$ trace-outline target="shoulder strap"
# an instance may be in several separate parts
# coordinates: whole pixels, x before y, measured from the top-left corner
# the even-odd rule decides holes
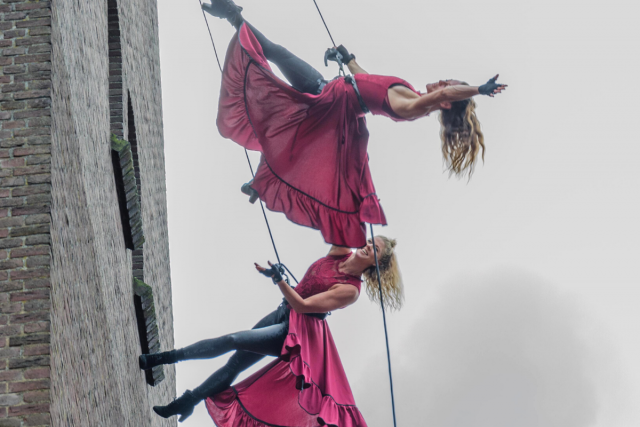
[[[349,76],[345,76],[345,81],[351,84],[353,87],[358,99],[360,105],[362,110],[365,114],[369,113],[370,111],[364,102],[364,101],[360,93],[355,79],[352,75],[347,75]]]

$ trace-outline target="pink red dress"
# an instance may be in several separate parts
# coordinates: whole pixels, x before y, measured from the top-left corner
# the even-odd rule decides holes
[[[265,427],[270,426],[293,427],[315,427],[319,426],[342,427],[366,427],[366,423],[357,407],[326,320],[299,314],[290,309],[289,320],[289,333],[284,343],[280,357],[251,376],[226,390],[206,400],[206,406],[217,427]],[[316,261],[308,270],[296,290],[304,298],[326,291],[336,283],[352,284],[360,289],[360,278],[339,272],[338,265],[347,259],[348,255],[336,257],[329,256]]]
[[[353,87],[341,77],[328,83],[319,96],[299,92],[277,77],[272,71],[255,36],[247,25],[243,25],[229,45],[224,67],[218,112],[217,125],[222,136],[231,139],[245,148],[262,152],[261,160],[252,186],[270,210],[282,212],[294,223],[320,230],[326,242],[346,247],[363,247],[366,243],[366,231],[364,223],[386,224],[386,220],[375,191],[368,164],[367,145],[369,136],[364,115]],[[405,80],[393,77],[357,74],[355,77],[364,101],[372,113],[385,115],[397,121],[404,120],[395,115],[388,106],[387,89],[397,83],[413,89]]]

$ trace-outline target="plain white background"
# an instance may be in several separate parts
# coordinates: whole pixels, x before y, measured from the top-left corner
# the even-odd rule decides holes
[[[487,146],[486,159],[469,182],[448,177],[442,167],[437,115],[410,123],[395,123],[385,118],[368,116],[370,168],[390,226],[375,230],[398,239],[398,253],[407,289],[404,310],[388,316],[399,426],[578,426],[631,427],[640,425],[640,337],[638,247],[640,234],[638,96],[640,31],[637,22],[640,4],[634,1],[410,1],[318,0],[336,42],[347,46],[370,73],[401,76],[418,88],[438,79],[457,78],[478,86],[498,72],[510,88],[498,97],[476,99]],[[254,271],[251,263],[275,260],[260,208],[250,204],[238,188],[251,178],[242,148],[218,135],[215,125],[220,75],[198,1],[159,0],[160,41],[176,347],[250,327],[281,300],[278,290]],[[359,408],[371,427],[392,426],[385,348],[380,310],[363,295],[357,304],[328,318]],[[244,0],[244,16],[270,38],[286,47],[332,78],[338,71],[322,64],[323,53],[331,43],[312,0]],[[309,264],[329,251],[318,232],[289,223],[282,214],[268,213],[282,260],[301,278]],[[227,359],[183,362],[178,365],[178,394],[199,384]],[[209,18],[221,61],[234,31],[226,21]],[[204,405],[200,405],[186,426],[212,426]]]

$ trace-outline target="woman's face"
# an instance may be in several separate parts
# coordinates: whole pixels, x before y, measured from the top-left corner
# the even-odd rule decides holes
[[[375,256],[372,241],[369,239],[366,246],[360,249],[356,250],[355,255],[357,258],[367,262],[370,265],[375,265]],[[385,242],[379,237],[375,238],[376,249],[378,254],[379,259],[381,255],[385,248]]]

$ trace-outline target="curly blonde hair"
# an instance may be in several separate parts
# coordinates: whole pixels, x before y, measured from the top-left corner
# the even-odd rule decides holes
[[[397,243],[396,239],[390,239],[384,236],[375,236],[384,242],[384,249],[378,255],[378,262],[380,269],[380,277],[384,307],[389,310],[398,310],[402,307],[404,300],[404,287],[395,251]],[[380,289],[378,285],[376,267],[374,266],[364,271],[363,274],[366,287],[366,292],[372,302],[380,303]]]
[[[441,129],[440,134],[442,142],[442,151],[445,164],[450,173],[460,177],[468,174],[470,178],[474,170],[478,154],[481,149],[483,163],[485,150],[484,137],[475,111],[476,105],[473,99],[451,102],[451,109],[442,109],[440,116]]]

